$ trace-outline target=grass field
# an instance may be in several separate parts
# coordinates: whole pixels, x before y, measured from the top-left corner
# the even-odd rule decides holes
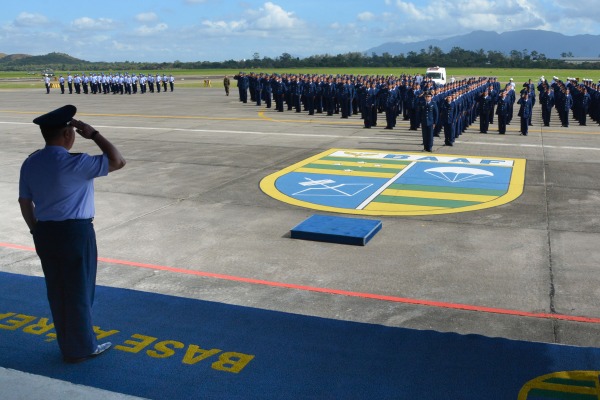
[[[600,70],[557,69],[553,70],[507,68],[448,68],[448,76],[453,76],[458,79],[469,77],[497,77],[500,82],[506,83],[512,77],[518,85],[530,79],[535,82],[543,75],[550,81],[554,75],[565,81],[567,77],[583,79],[591,79],[596,83],[600,78]],[[231,77],[239,72],[238,70],[226,69],[207,69],[204,70],[128,71],[132,73],[156,74],[157,72],[168,75],[173,74],[177,80],[175,84],[179,87],[204,87],[204,79],[210,79],[212,87],[222,87],[222,79],[226,74]],[[425,68],[307,68],[304,69],[251,70],[244,72],[287,73],[300,73],[333,75],[342,74],[367,75],[394,75],[424,73]],[[28,72],[0,71],[0,89],[10,89],[43,88],[44,84],[41,75],[33,75]],[[69,71],[55,71],[56,77],[60,75],[66,76]],[[107,73],[120,71],[102,71]]]

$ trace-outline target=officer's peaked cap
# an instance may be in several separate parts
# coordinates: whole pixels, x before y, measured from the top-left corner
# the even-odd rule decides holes
[[[38,125],[42,128],[58,128],[66,126],[73,118],[77,110],[75,106],[71,105],[66,105],[50,112],[40,116],[34,119],[33,122]]]

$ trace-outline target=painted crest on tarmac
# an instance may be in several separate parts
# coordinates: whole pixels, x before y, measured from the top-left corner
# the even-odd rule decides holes
[[[563,371],[549,374],[533,379],[525,384],[519,393],[518,400],[571,399],[575,400],[577,399],[600,400],[600,380],[599,382],[600,371]]]
[[[405,152],[393,153],[377,151],[342,149],[330,149],[268,176],[261,181],[260,187],[267,195],[287,203],[316,210],[352,214],[375,215],[421,215],[454,213],[484,209],[505,204],[519,197],[523,190],[526,160],[519,159]]]

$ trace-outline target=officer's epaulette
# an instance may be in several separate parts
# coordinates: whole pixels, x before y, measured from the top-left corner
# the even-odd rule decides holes
[[[40,151],[42,149],[39,149],[35,151],[28,156],[29,157],[30,157]]]
[[[72,156],[75,156],[83,154],[84,153],[68,153]]]

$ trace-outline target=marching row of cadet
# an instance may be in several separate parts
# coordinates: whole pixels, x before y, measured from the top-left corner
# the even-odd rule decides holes
[[[377,76],[286,74],[245,73],[241,72],[233,77],[237,82],[240,102],[247,103],[249,93],[251,102],[260,107],[264,101],[266,108],[271,108],[273,100],[277,112],[291,111],[306,112],[310,115],[325,113],[329,116],[339,114],[343,119],[359,113],[366,129],[377,126],[378,114],[384,113],[386,122],[385,129],[394,129],[398,117],[409,122],[409,130],[422,130],[424,151],[432,152],[433,137],[439,137],[443,130],[445,146],[453,146],[457,138],[478,119],[480,132],[487,133],[496,116],[499,134],[506,134],[506,127],[513,121],[514,109],[518,107],[517,115],[520,119],[520,134],[526,136],[532,123],[533,107],[536,101],[536,88],[538,89],[544,126],[550,126],[551,110],[555,108],[563,126],[568,126],[570,110],[574,119],[585,126],[587,114],[596,122],[600,122],[600,93],[597,85],[588,80],[582,82],[569,78],[564,83],[556,77],[549,82],[542,76],[536,85],[529,80],[518,93],[513,78],[503,88],[495,77],[483,77],[464,79],[441,85],[421,75]],[[229,94],[230,78],[224,77],[225,92]]]
[[[166,75],[138,74],[140,75],[125,73],[107,74],[101,73],[99,74],[93,73],[86,75],[85,73],[73,75],[69,73],[66,78],[61,75],[58,79],[61,94],[65,94],[67,86],[69,94],[110,94],[137,94],[139,84],[139,93],[143,94],[147,92],[154,93],[167,92],[168,85],[172,93],[174,90],[175,78],[171,75]],[[51,87],[50,77],[46,76],[44,80],[46,88],[46,93],[49,94]]]

